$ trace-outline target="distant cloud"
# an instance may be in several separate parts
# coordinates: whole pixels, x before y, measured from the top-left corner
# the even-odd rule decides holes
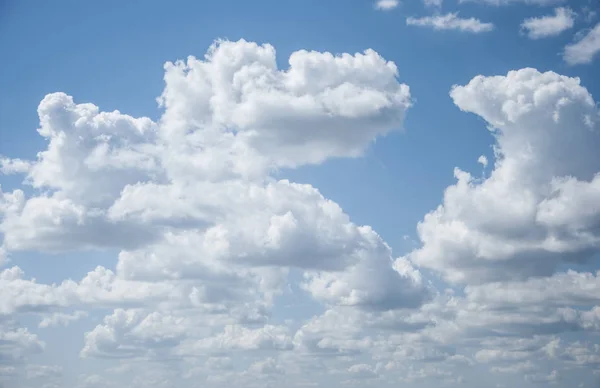
[[[420,18],[409,17],[406,21],[407,25],[426,27],[431,27],[435,30],[458,30],[467,32],[478,33],[493,31],[494,25],[491,23],[485,23],[475,18],[459,18],[457,13],[450,13],[445,15],[432,16]]]
[[[536,17],[525,19],[521,25],[521,28],[526,31],[529,38],[534,39],[538,39],[548,37],[555,36],[573,27],[576,14],[570,9],[565,7],[555,8],[555,14],[540,17]]]
[[[423,0],[425,6],[429,7],[433,7],[438,8],[442,6],[443,0]]]
[[[399,1],[397,0],[378,0],[375,4],[375,8],[378,10],[386,11],[391,10],[395,8],[399,5]]]
[[[591,63],[594,57],[600,50],[600,23],[599,23],[582,38],[575,42],[566,46],[563,55],[564,60],[570,65]]]
[[[513,4],[528,4],[533,5],[548,6],[558,4],[564,1],[562,0],[459,0],[459,3],[463,3],[472,2],[482,3],[494,6],[503,6]]]

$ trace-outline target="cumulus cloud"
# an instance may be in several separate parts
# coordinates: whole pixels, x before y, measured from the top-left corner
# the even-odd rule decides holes
[[[563,57],[566,62],[571,65],[584,64],[588,64],[592,62],[598,52],[600,52],[600,22],[595,27],[590,30],[580,39],[566,46],[563,53]]]
[[[242,41],[217,41],[203,58],[165,64],[165,89],[158,101],[165,110],[159,123],[115,112],[103,112],[91,103],[79,104],[61,92],[45,96],[38,109],[41,135],[48,140],[48,149],[40,153],[36,161],[24,161],[27,183],[45,192],[28,198],[22,190],[2,194],[2,201],[4,246],[8,251],[23,250],[57,251],[73,249],[121,248],[116,275],[121,279],[160,281],[186,278],[205,281],[192,289],[190,299],[199,307],[232,309],[224,300],[265,300],[257,309],[264,309],[291,267],[308,271],[311,293],[328,303],[339,303],[359,306],[378,305],[382,308],[415,307],[428,293],[407,262],[400,272],[393,267],[390,249],[371,228],[354,225],[338,206],[310,186],[272,180],[268,174],[271,169],[323,162],[326,158],[359,156],[376,137],[398,129],[411,102],[409,87],[397,81],[397,67],[371,50],[353,55],[297,51],[290,56],[288,70],[277,69],[274,47]],[[376,279],[365,276],[372,266]],[[323,279],[336,285],[324,289]],[[18,165],[9,159],[4,165]]]
[[[509,72],[506,76],[476,77],[464,86],[455,86],[450,94],[454,102],[462,111],[475,113],[484,119],[496,140],[494,169],[487,178],[477,179],[467,172],[455,168],[456,183],[445,190],[443,203],[427,215],[417,228],[423,245],[405,257],[420,266],[438,271],[449,281],[473,283],[551,275],[560,263],[584,262],[592,257],[600,247],[600,238],[597,228],[600,213],[593,200],[599,183],[600,160],[595,150],[600,143],[598,132],[599,114],[593,98],[577,79],[558,75],[552,72],[541,73],[532,68]]]
[[[421,247],[399,258],[372,227],[355,224],[341,207],[310,185],[274,179],[275,172],[336,158],[361,156],[374,140],[400,128],[412,102],[409,87],[399,82],[397,67],[371,50],[352,55],[298,51],[289,56],[287,69],[278,68],[273,46],[242,42],[217,41],[204,56],[165,64],[165,88],[158,100],[164,111],[156,122],[82,103],[62,93],[48,94],[39,105],[40,134],[49,144],[34,160],[0,158],[1,174],[24,174],[26,187],[0,193],[1,256],[26,251],[50,252],[94,250],[118,251],[114,270],[100,265],[81,278],[48,285],[27,277],[18,265],[0,270],[0,374],[49,380],[61,374],[57,367],[36,365],[32,358],[44,349],[43,341],[12,319],[33,316],[40,329],[71,324],[76,320],[95,321],[83,336],[82,358],[112,360],[108,369],[81,376],[78,387],[105,387],[121,385],[166,387],[197,383],[213,388],[224,386],[303,386],[335,379],[350,385],[405,383],[462,384],[461,366],[488,368],[494,374],[526,374],[531,382],[559,381],[547,361],[574,366],[595,365],[600,350],[589,343],[562,343],[560,335],[600,331],[599,273],[555,270],[567,264],[587,262],[598,250],[599,191],[598,114],[593,98],[577,79],[525,68],[499,77],[475,77],[468,85],[454,87],[450,95],[460,110],[477,114],[487,122],[496,140],[494,156],[478,158],[487,172],[480,178],[456,168],[457,183],[445,189],[443,203],[417,226]],[[444,27],[482,33],[486,23],[451,16]],[[444,291],[445,283],[427,280],[429,269],[458,286]]]
[[[478,19],[474,18],[460,18],[457,13],[449,13],[444,15],[430,16],[420,18],[408,17],[406,20],[407,25],[423,27],[429,27],[435,30],[455,30],[472,33],[480,33],[492,31],[495,26],[491,23],[482,22]]]
[[[554,10],[555,14],[546,16],[529,18],[524,20],[521,25],[522,30],[524,30],[529,38],[533,39],[537,39],[559,35],[561,33],[573,27],[576,15],[570,8],[564,7],[559,7]]]
[[[287,69],[278,69],[273,46],[242,41],[217,41],[204,56],[165,64],[165,88],[158,101],[164,111],[159,121],[132,117],[118,111],[104,112],[94,104],[77,102],[65,93],[48,94],[39,104],[40,134],[49,144],[33,161],[2,158],[2,173],[23,173],[29,190],[0,191],[0,228],[6,253],[22,251],[56,252],[95,249],[120,251],[115,271],[99,265],[82,279],[48,285],[27,278],[19,267],[6,268],[0,275],[1,288],[10,295],[0,303],[2,315],[35,313],[43,316],[39,328],[68,324],[86,316],[86,308],[113,310],[102,322],[85,334],[81,357],[135,360],[188,360],[206,356],[216,360],[232,352],[290,351],[303,344],[288,327],[268,323],[274,303],[294,281],[304,295],[323,305],[378,317],[394,311],[413,310],[433,297],[432,287],[408,261],[394,261],[391,249],[371,227],[354,224],[342,209],[311,186],[273,178],[271,171],[320,163],[331,158],[360,156],[377,137],[402,128],[404,116],[412,103],[408,86],[399,82],[397,67],[370,49],[363,53],[337,55],[302,50],[291,54]],[[256,377],[282,368],[271,358],[261,358],[243,373]],[[87,375],[81,386],[102,386],[106,382]],[[133,384],[167,384],[170,380],[159,376]]]

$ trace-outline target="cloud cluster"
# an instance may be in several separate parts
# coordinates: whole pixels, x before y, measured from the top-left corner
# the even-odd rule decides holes
[[[79,387],[111,387],[129,380],[131,387],[206,386],[263,386],[350,385],[461,385],[469,382],[466,373],[518,376],[523,384],[559,382],[570,374],[568,367],[593,368],[600,364],[600,349],[589,340],[564,336],[600,332],[600,273],[563,269],[567,266],[590,263],[600,251],[600,159],[599,112],[593,97],[578,79],[525,68],[500,76],[477,76],[465,85],[453,87],[449,96],[460,110],[482,117],[495,140],[494,154],[478,158],[485,172],[478,177],[456,167],[456,182],[445,189],[442,203],[417,226],[419,246],[399,258],[371,226],[356,225],[341,207],[310,185],[275,179],[274,172],[322,162],[332,158],[361,156],[374,140],[402,127],[404,118],[413,101],[408,86],[400,83],[396,66],[371,50],[353,55],[298,51],[289,56],[287,69],[279,69],[274,47],[243,41],[216,41],[203,57],[165,64],[165,88],[158,100],[164,111],[157,122],[82,103],[63,93],[49,94],[39,104],[40,134],[49,144],[34,160],[0,158],[1,174],[24,174],[24,188],[0,191],[1,256],[8,260],[22,252],[49,253],[94,250],[117,255],[115,267],[98,266],[82,278],[48,285],[29,278],[15,262],[0,272],[0,384],[21,378],[58,384],[64,370],[31,361],[46,348],[38,335],[54,330],[80,330],[84,362],[111,366],[106,371],[92,370],[79,376]],[[407,23],[482,33],[492,25],[451,14]],[[21,317],[36,318],[31,330],[19,326]]]
[[[403,116],[412,103],[408,86],[399,82],[397,67],[370,50],[352,55],[297,51],[289,57],[289,69],[278,70],[273,46],[242,41],[217,41],[201,60],[193,57],[165,65],[165,89],[158,101],[165,110],[159,122],[115,112],[104,112],[91,103],[79,103],[64,93],[49,94],[39,103],[40,134],[49,142],[36,160],[2,159],[3,173],[23,173],[29,190],[0,191],[2,247],[8,252],[30,251],[49,252],[119,249],[116,271],[100,266],[79,281],[69,280],[49,286],[26,278],[19,266],[3,270],[0,280],[10,297],[2,299],[1,314],[42,313],[41,328],[73,322],[85,316],[84,312],[63,313],[61,309],[118,307],[103,323],[87,333],[82,356],[139,358],[206,353],[216,348],[258,350],[271,343],[276,350],[292,347],[291,337],[276,326],[267,325],[251,330],[239,325],[265,325],[276,296],[284,292],[292,272],[299,271],[298,289],[325,306],[343,306],[368,311],[384,311],[417,307],[431,297],[431,288],[409,262],[394,263],[390,248],[372,228],[354,224],[341,208],[309,185],[272,179],[270,171],[324,162],[328,158],[360,156],[375,138],[402,128]],[[223,334],[213,333],[221,326]]]

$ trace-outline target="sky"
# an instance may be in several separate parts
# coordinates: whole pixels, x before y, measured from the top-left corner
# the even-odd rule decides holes
[[[182,1],[0,0],[0,333],[0,388],[244,387],[597,387],[600,382],[600,174],[600,5],[597,0],[328,0]]]

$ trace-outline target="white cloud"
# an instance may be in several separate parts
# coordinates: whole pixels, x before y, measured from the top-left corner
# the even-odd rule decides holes
[[[600,22],[595,27],[590,30],[579,40],[566,46],[563,53],[563,57],[566,62],[571,65],[591,63],[598,52],[600,52]]]
[[[20,159],[16,159],[4,158],[0,156],[0,174],[8,175],[11,174],[20,174],[28,172],[31,166],[29,162]]]
[[[9,365],[13,363],[27,362],[28,358],[43,351],[45,344],[37,336],[25,328],[18,328],[0,321],[0,365]]]
[[[1,209],[5,216],[0,226],[7,251],[121,248],[116,275],[105,269],[108,290],[89,289],[90,295],[81,295],[82,286],[74,283],[53,288],[45,299],[39,296],[44,286],[13,280],[12,287],[29,286],[35,300],[23,301],[22,306],[72,305],[83,302],[102,303],[129,289],[126,299],[140,301],[157,291],[162,301],[168,292],[181,292],[186,303],[213,313],[235,317],[241,321],[264,321],[269,307],[291,268],[306,271],[306,288],[317,299],[325,303],[380,309],[415,307],[428,297],[428,289],[408,262],[394,268],[390,247],[369,227],[355,225],[336,203],[326,199],[314,188],[268,177],[271,168],[317,163],[329,158],[359,156],[377,136],[399,129],[411,103],[409,87],[397,81],[397,67],[370,50],[354,55],[297,51],[290,56],[288,70],[277,70],[274,47],[241,41],[220,41],[211,46],[203,61],[190,56],[187,61],[165,64],[165,88],[159,100],[165,111],[159,123],[114,112],[102,112],[93,104],[78,104],[62,92],[49,95],[39,104],[40,134],[49,140],[48,150],[40,153],[36,161],[28,162],[27,179],[33,187],[50,191],[29,198],[20,190],[2,194]],[[180,288],[167,283],[179,279],[187,283]],[[13,301],[7,309],[20,307]],[[191,280],[203,282],[190,287]]]
[[[44,328],[56,326],[68,326],[70,323],[78,320],[88,316],[88,313],[85,311],[76,311],[70,314],[57,312],[43,318],[38,325],[40,328]]]
[[[420,18],[408,17],[406,20],[407,25],[425,27],[430,27],[436,30],[456,30],[473,33],[480,33],[492,31],[495,26],[491,23],[485,23],[475,18],[460,18],[457,13],[449,13],[445,15],[429,16]]]
[[[554,10],[556,14],[546,16],[529,18],[524,20],[521,25],[521,28],[526,31],[529,38],[533,39],[537,39],[559,35],[561,33],[573,27],[576,15],[570,8],[560,7]]]
[[[166,162],[171,175],[194,167],[196,177],[199,171],[216,168],[210,173],[250,175],[249,169],[262,168],[255,163],[292,167],[309,163],[319,163],[330,157],[351,157],[360,155],[375,137],[401,127],[405,111],[411,105],[409,87],[397,81],[398,72],[394,63],[386,61],[373,50],[367,50],[363,53],[338,55],[302,50],[290,54],[288,70],[277,70],[275,50],[270,44],[259,45],[241,40],[237,42],[218,42],[209,49],[203,61],[190,56],[186,62],[168,63],[165,67],[165,89],[160,99],[161,104],[166,108],[161,136],[169,135],[169,146],[174,151]],[[226,157],[227,162],[220,167],[216,160],[209,166],[206,162],[216,157]],[[193,149],[198,147],[209,148],[207,154],[194,155]]]
[[[0,300],[0,314],[7,315],[18,313],[50,311],[54,309],[81,305],[94,306],[113,305],[135,305],[154,304],[173,299],[183,293],[192,291],[190,287],[163,282],[154,283],[137,281],[130,281],[119,278],[110,270],[99,266],[94,271],[90,271],[80,282],[66,280],[59,284],[49,285],[38,283],[33,279],[29,280],[24,278],[24,272],[18,267],[14,267],[0,271],[0,286],[7,297]]]
[[[488,164],[488,160],[486,156],[485,155],[480,155],[477,161],[485,168]]]
[[[594,100],[587,90],[579,84],[579,79],[562,76],[551,72],[541,73],[532,68],[509,72],[506,76],[476,77],[466,86],[455,86],[450,95],[461,110],[477,114],[487,121],[496,140],[494,169],[487,178],[480,180],[457,168],[454,172],[458,182],[445,190],[443,204],[428,214],[417,227],[423,246],[406,257],[420,266],[439,271],[448,281],[473,283],[504,279],[551,275],[559,263],[582,261],[590,258],[600,247],[600,237],[596,227],[600,214],[600,208],[592,204],[599,186],[600,159],[596,150],[600,142],[597,127],[600,120]]]
[[[214,336],[183,343],[178,351],[182,354],[195,354],[207,352],[215,352],[233,350],[252,350],[267,349],[290,350],[293,348],[293,343],[286,327],[269,325],[256,329],[250,329],[236,325],[229,325],[224,327],[224,331]]]
[[[17,251],[119,250],[114,271],[100,265],[82,278],[48,285],[28,278],[18,266],[0,270],[0,320],[0,351],[0,372],[16,376],[39,375],[58,371],[35,367],[33,356],[45,348],[35,333],[14,327],[22,317],[44,327],[68,324],[89,314],[85,322],[58,331],[68,331],[106,315],[83,335],[82,361],[88,368],[78,387],[145,386],[165,387],[198,384],[212,388],[242,385],[251,387],[343,384],[363,386],[376,382],[384,386],[398,383],[461,385],[466,366],[490,370],[496,376],[509,373],[533,375],[530,380],[551,381],[551,363],[580,367],[594,365],[600,352],[590,344],[564,344],[559,338],[565,332],[582,336],[600,330],[599,273],[573,272],[554,273],[558,265],[584,260],[598,250],[599,189],[596,128],[599,116],[591,96],[576,79],[525,69],[500,77],[476,77],[468,85],[454,88],[451,96],[460,109],[480,115],[491,125],[497,141],[491,176],[475,178],[457,169],[458,183],[446,189],[443,203],[418,226],[422,247],[395,260],[391,249],[371,227],[358,225],[334,202],[309,185],[273,179],[272,170],[319,163],[331,158],[360,156],[377,137],[399,129],[412,100],[407,86],[398,82],[396,66],[370,50],[355,56],[299,51],[291,55],[288,69],[277,69],[274,47],[241,41],[215,43],[204,58],[192,58],[165,66],[165,89],[159,100],[165,111],[157,122],[78,103],[62,93],[48,95],[40,104],[40,134],[50,143],[36,160],[2,159],[3,173],[24,173],[29,188],[0,193],[2,250],[17,257]],[[466,288],[436,290],[419,267],[431,269]]]
[[[385,11],[391,10],[399,6],[399,0],[377,0],[375,4],[375,9]]]

